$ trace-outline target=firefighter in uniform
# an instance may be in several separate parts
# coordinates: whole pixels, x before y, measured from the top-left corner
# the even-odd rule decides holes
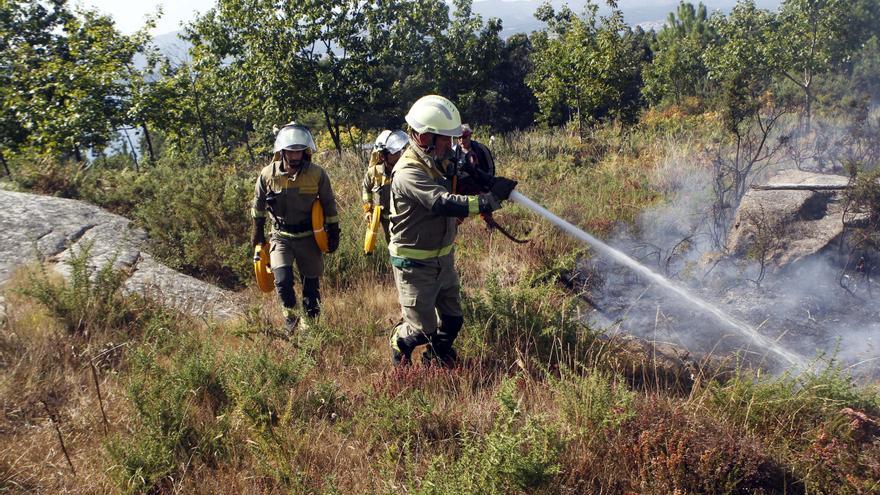
[[[394,166],[397,162],[408,143],[408,138],[405,132],[398,130],[393,131],[385,130],[376,138],[369,164],[362,183],[362,203],[365,223],[370,224],[372,215],[377,205],[381,207],[381,215],[380,222],[384,232],[386,242],[390,240],[389,225],[390,211],[389,207],[390,197],[391,173]]]
[[[390,245],[389,252],[403,318],[389,336],[394,366],[410,363],[413,350],[418,346],[428,344],[428,349],[422,356],[423,362],[451,366],[456,358],[453,344],[463,324],[459,279],[454,266],[454,243],[457,231],[457,219],[491,212],[500,208],[500,202],[507,199],[517,183],[507,178],[495,177],[488,192],[471,196],[451,194],[451,179],[455,174],[455,163],[452,152],[452,138],[461,135],[461,121],[459,112],[453,103],[441,96],[430,95],[421,98],[409,110],[406,120],[410,127],[409,146],[393,169],[391,187]]]
[[[252,211],[254,222],[252,247],[265,242],[265,225],[267,211],[273,222],[270,237],[270,264],[274,277],[276,291],[281,301],[287,331],[295,330],[299,321],[293,271],[294,263],[302,285],[302,300],[305,317],[316,318],[320,312],[320,278],[323,272],[323,254],[317,243],[313,230],[312,211],[317,200],[323,210],[328,252],[333,253],[339,245],[340,232],[336,203],[328,174],[319,166],[311,162],[311,154],[317,150],[308,127],[290,122],[277,133],[273,149],[273,161],[261,170],[256,182]]]
[[[458,140],[458,144],[454,148],[464,154],[467,165],[472,168],[478,170],[482,175],[493,178],[496,172],[494,158],[488,147],[483,144],[472,139],[473,129],[467,124],[462,124],[462,133]],[[466,175],[466,172],[459,171],[459,176]]]

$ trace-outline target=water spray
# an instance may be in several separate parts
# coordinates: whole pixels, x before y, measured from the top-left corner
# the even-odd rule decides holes
[[[523,206],[545,218],[558,227],[574,237],[591,246],[597,251],[652,281],[668,291],[673,293],[688,301],[726,325],[746,337],[754,343],[767,349],[781,358],[791,365],[801,370],[807,367],[806,361],[800,356],[781,347],[775,342],[759,333],[748,324],[732,317],[714,305],[692,294],[688,290],[638,262],[624,253],[610,246],[559,217],[548,210],[517,191],[513,191],[510,195],[510,200]]]

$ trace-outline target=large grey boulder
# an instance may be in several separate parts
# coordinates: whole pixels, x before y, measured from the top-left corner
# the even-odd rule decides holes
[[[779,173],[760,186],[750,189],[744,196],[736,214],[726,245],[728,252],[734,256],[760,258],[772,267],[783,267],[818,253],[833,245],[844,234],[843,198],[848,182],[845,176],[820,174],[796,170],[787,170]]]
[[[9,191],[0,189],[0,285],[7,281],[16,268],[39,259],[51,262],[60,273],[67,275],[70,267],[63,263],[88,245],[90,252],[90,263],[92,267],[102,266],[112,260],[115,267],[128,275],[124,288],[127,292],[142,294],[157,299],[167,305],[196,315],[214,319],[226,319],[237,313],[233,293],[173,270],[158,262],[145,250],[148,239],[145,232],[132,226],[128,219],[81,201]]]

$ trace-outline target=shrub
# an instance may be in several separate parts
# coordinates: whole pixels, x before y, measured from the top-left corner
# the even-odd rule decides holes
[[[260,430],[270,426],[278,421],[287,422],[291,421],[291,410],[294,398],[292,394],[293,388],[300,383],[313,366],[314,361],[301,352],[294,352],[292,356],[271,355],[267,350],[244,349],[229,356],[225,362],[224,385],[230,396],[235,411],[243,415],[254,428]]]
[[[224,457],[226,449],[223,440],[229,426],[223,414],[228,409],[229,399],[221,379],[217,360],[212,348],[189,337],[180,337],[177,341],[177,350],[172,356],[162,356],[155,346],[147,344],[134,351],[130,358],[131,368],[127,395],[135,412],[132,433],[116,435],[107,445],[107,452],[114,465],[110,470],[110,475],[120,489],[125,493],[147,492],[174,474],[179,466],[186,465],[195,460],[212,465]]]
[[[60,321],[69,335],[88,335],[108,329],[121,327],[138,318],[137,313],[133,306],[134,298],[129,298],[122,293],[122,286],[126,278],[124,273],[114,268],[112,258],[96,269],[91,268],[90,259],[91,244],[86,244],[74,252],[66,262],[69,268],[69,279],[57,282],[50,277],[45,266],[41,264],[38,269],[29,273],[28,283],[21,289],[21,293],[36,300],[48,309],[51,315]]]
[[[695,414],[661,399],[652,398],[639,403],[631,420],[623,424],[608,453],[609,459],[618,459],[618,469],[623,467],[631,477],[619,477],[624,489],[647,493],[680,493],[684,494],[721,493],[741,494],[764,493],[775,493],[785,489],[785,476],[761,443],[749,435],[742,435],[707,415]]]
[[[534,493],[539,490],[548,488],[548,484],[559,471],[558,457],[561,447],[555,432],[543,424],[539,418],[525,416],[520,409],[518,401],[514,395],[516,379],[506,379],[500,386],[496,396],[500,410],[490,431],[486,435],[466,434],[461,441],[461,453],[457,456],[438,456],[432,461],[428,471],[414,492],[424,494],[447,494],[478,493],[485,494]]]
[[[147,231],[151,240],[151,251],[168,266],[227,287],[240,287],[253,278],[249,246],[251,221],[248,213],[256,171],[244,167],[226,166],[213,166],[189,169],[160,168],[150,171],[150,186],[156,189],[142,199],[132,213],[136,223]]]
[[[708,399],[705,403],[710,412],[730,424],[742,424],[749,432],[760,437],[777,452],[781,460],[790,467],[793,477],[810,493],[864,493],[865,487],[872,486],[871,475],[862,473],[877,473],[878,445],[869,438],[854,440],[850,419],[840,412],[845,408],[867,412],[875,417],[880,411],[880,401],[877,394],[856,385],[852,378],[832,363],[820,372],[758,380],[740,374],[724,384],[713,383],[707,391]]]
[[[568,304],[570,297],[552,283],[541,283],[533,287],[526,282],[511,288],[502,288],[496,277],[490,277],[484,292],[476,294],[464,293],[465,320],[468,326],[461,339],[463,353],[479,355],[481,359],[496,359],[508,364],[521,356],[533,357],[543,363],[557,362],[575,350],[578,345],[585,345],[593,339],[593,333],[577,316],[572,306]]]
[[[577,436],[603,438],[606,430],[616,431],[621,424],[631,419],[634,415],[634,403],[635,393],[628,389],[621,378],[611,376],[598,369],[584,369],[580,372],[563,365],[560,369],[560,378],[549,377],[550,384],[566,425],[575,429]]]

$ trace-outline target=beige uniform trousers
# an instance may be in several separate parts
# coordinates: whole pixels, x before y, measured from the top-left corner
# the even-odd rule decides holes
[[[318,247],[313,235],[300,238],[292,238],[273,232],[271,236],[270,257],[270,262],[272,269],[290,266],[295,266],[301,277],[308,278],[319,278],[323,273],[323,254]]]
[[[413,260],[414,266],[402,267],[394,266],[393,271],[402,310],[403,324],[398,328],[397,337],[402,338],[420,334],[429,337],[438,331],[439,323],[439,315],[462,316],[460,284],[454,265],[454,255],[451,253],[441,257],[424,260]]]

